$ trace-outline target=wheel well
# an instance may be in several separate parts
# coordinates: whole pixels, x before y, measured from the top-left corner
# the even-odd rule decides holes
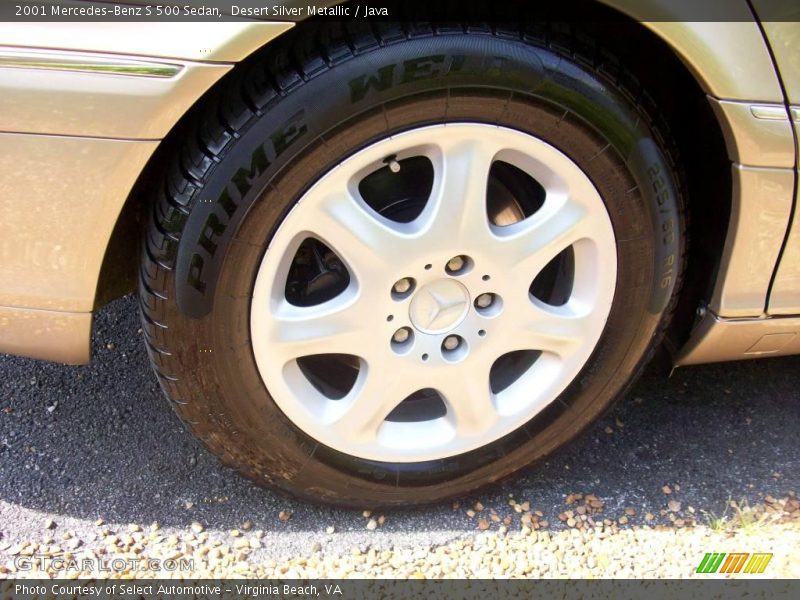
[[[710,296],[723,248],[731,206],[731,183],[730,164],[720,126],[699,83],[666,42],[641,24],[598,2],[563,0],[560,4],[564,14],[570,14],[570,4],[580,8],[581,21],[573,24],[551,23],[550,27],[593,42],[621,59],[647,90],[676,143],[686,180],[690,244],[683,291],[666,339],[670,347],[678,349],[688,337],[698,304]],[[160,171],[180,145],[187,130],[197,117],[198,108],[226,85],[226,81],[243,67],[238,65],[211,88],[178,122],[160,144],[138,179],[121,212],[107,248],[96,291],[95,308],[135,289],[138,250],[143,212],[146,208],[150,187],[161,180]],[[310,28],[328,27],[332,24],[310,20],[298,25],[257,51],[253,56],[290,47],[296,36]],[[406,10],[413,10],[415,2],[410,0],[405,4]],[[346,26],[370,27],[369,23]]]

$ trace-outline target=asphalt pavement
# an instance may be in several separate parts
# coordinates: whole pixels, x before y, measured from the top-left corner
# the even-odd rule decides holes
[[[570,493],[594,494],[605,502],[605,514],[615,518],[633,506],[632,527],[648,512],[666,524],[665,509],[669,500],[678,500],[700,524],[726,512],[729,500],[759,504],[767,494],[779,498],[800,488],[800,356],[682,368],[669,375],[661,364],[648,369],[630,394],[585,436],[543,465],[476,498],[463,499],[460,511],[448,503],[423,509],[387,513],[385,523],[376,531],[366,531],[363,513],[319,507],[289,500],[259,487],[221,465],[182,426],[161,393],[146,357],[134,297],[123,298],[102,309],[96,319],[93,362],[86,366],[66,366],[0,355],[0,542],[40,536],[47,520],[76,532],[93,529],[99,517],[107,523],[160,523],[163,528],[185,529],[196,520],[210,530],[230,530],[249,520],[264,533],[264,552],[276,556],[308,551],[312,541],[322,539],[327,548],[346,548],[363,542],[378,546],[410,542],[443,543],[476,530],[476,522],[462,510],[478,500],[502,515],[509,512],[508,495],[542,512],[553,530],[566,527],[558,518]],[[292,518],[280,520],[280,511]],[[333,526],[337,535],[325,534]]]

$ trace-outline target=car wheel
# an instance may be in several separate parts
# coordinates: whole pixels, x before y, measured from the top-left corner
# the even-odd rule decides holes
[[[156,190],[142,258],[140,297],[148,349],[162,387],[187,425],[216,455],[256,481],[307,500],[349,506],[415,505],[466,495],[544,458],[577,436],[630,385],[660,340],[675,301],[684,260],[684,214],[674,151],[644,94],[613,58],[587,60],[570,39],[556,44],[548,32],[494,32],[469,29],[425,30],[382,24],[366,32],[329,27],[301,30],[239,66],[192,117],[181,152]]]

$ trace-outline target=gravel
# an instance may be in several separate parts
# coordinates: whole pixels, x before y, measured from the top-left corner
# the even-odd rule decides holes
[[[800,446],[796,443],[800,411],[800,356],[679,369],[668,379],[664,363],[652,365],[629,395],[582,439],[535,470],[476,497],[414,511],[343,511],[293,502],[254,485],[221,466],[183,428],[163,398],[146,361],[133,298],[126,297],[102,309],[96,321],[93,364],[73,367],[0,356],[0,577],[20,576],[14,570],[19,556],[193,558],[195,569],[180,576],[364,576],[434,577],[449,576],[690,576],[706,552],[774,552],[765,576],[800,576],[791,560],[800,544],[800,513],[794,491],[800,488]]]
[[[13,559],[0,566],[0,577],[63,576],[98,577],[98,569],[82,568],[85,559],[92,559],[92,565],[124,559],[132,566],[107,573],[114,577],[172,576],[171,571],[138,568],[144,560],[190,561],[180,577],[203,579],[236,577],[307,578],[395,577],[399,578],[532,577],[689,577],[706,552],[771,552],[777,556],[768,564],[772,577],[799,577],[800,573],[792,551],[800,546],[800,503],[793,494],[755,508],[741,508],[735,501],[736,517],[713,528],[695,525],[687,519],[686,525],[620,528],[624,516],[616,520],[601,517],[602,508],[587,510],[566,530],[546,531],[536,512],[525,511],[517,524],[514,519],[504,519],[497,531],[465,535],[447,544],[392,544],[382,549],[379,544],[353,544],[347,553],[331,545],[329,536],[313,543],[299,556],[275,560],[264,548],[265,531],[259,530],[243,535],[239,530],[228,532],[184,531],[170,534],[161,530],[156,522],[146,529],[131,524],[122,532],[100,525],[94,533],[82,533],[92,547],[82,550],[83,542],[67,530],[59,540],[50,537],[3,546],[7,556],[32,559],[35,571],[17,572]],[[366,529],[376,530],[378,521],[371,517]],[[508,503],[516,510],[517,504],[513,499]],[[70,571],[66,565],[82,565]]]

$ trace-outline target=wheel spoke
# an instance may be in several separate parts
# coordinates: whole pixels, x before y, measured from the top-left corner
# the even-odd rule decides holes
[[[511,269],[527,287],[532,280],[553,258],[579,240],[592,237],[593,217],[582,205],[562,196],[555,196],[546,200],[544,205],[529,218],[501,230],[501,246],[498,250]]]
[[[468,369],[463,369],[457,374],[445,377],[440,377],[436,384],[435,389],[444,397],[448,410],[448,416],[453,422],[457,435],[471,436],[481,434],[494,426],[498,419],[498,414],[492,400],[493,396],[490,387],[489,375],[491,364],[471,364]]]
[[[438,185],[434,185],[431,198],[422,216],[427,222],[427,233],[438,238],[453,239],[465,244],[480,244],[488,240],[491,236],[486,203],[488,178],[492,160],[498,150],[493,145],[478,139],[466,139],[447,143],[441,146],[442,153],[437,176]]]
[[[347,266],[357,278],[363,281],[387,269],[398,254],[407,244],[402,232],[402,224],[391,222],[372,212],[349,194],[344,193],[327,196],[320,204],[320,209],[314,214],[314,220],[308,223],[309,231],[317,236],[342,258]]]
[[[347,395],[337,402],[337,406],[328,420],[329,426],[342,438],[368,444],[374,441],[382,424],[393,409],[397,406],[409,395],[418,389],[413,382],[413,377],[409,378],[407,372],[398,366],[392,369],[372,366],[368,363],[361,368],[353,387]]]
[[[370,347],[370,337],[363,325],[363,307],[355,291],[351,288],[334,298],[321,304],[307,307],[297,307],[283,300],[267,321],[268,329],[265,333],[274,358],[285,361],[309,355],[333,353],[358,355]]]
[[[591,315],[577,310],[570,302],[563,306],[549,306],[534,298],[527,312],[527,322],[523,322],[509,337],[510,342],[505,351],[520,350],[536,350],[555,354],[564,360],[575,353],[584,345],[587,338],[591,337],[594,323]]]

